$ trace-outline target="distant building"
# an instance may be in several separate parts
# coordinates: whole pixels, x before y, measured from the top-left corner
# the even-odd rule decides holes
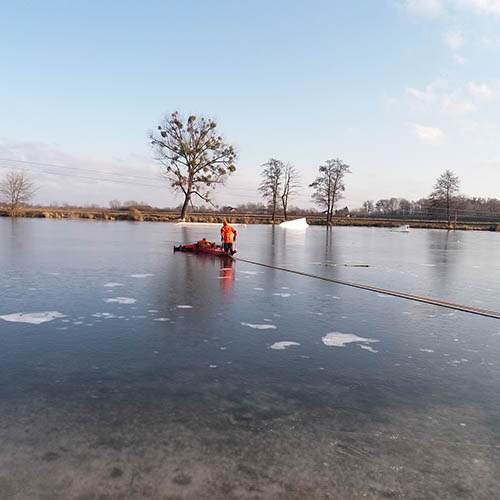
[[[335,211],[335,216],[342,217],[350,217],[350,213],[348,207],[346,206],[345,208],[339,209]]]

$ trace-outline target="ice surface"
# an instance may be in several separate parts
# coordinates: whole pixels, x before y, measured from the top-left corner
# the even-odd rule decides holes
[[[274,343],[270,347],[270,349],[279,350],[283,350],[290,346],[300,346],[300,344],[296,342],[290,341],[282,341]]]
[[[274,329],[278,328],[274,325],[270,324],[252,324],[244,322],[239,323],[243,326],[247,326],[254,329],[262,329],[260,330],[269,329]]]
[[[55,311],[44,311],[46,312],[20,313],[16,313],[0,316],[0,319],[11,322],[17,322],[33,324],[39,324],[51,321],[57,318],[61,318],[67,316],[62,313]]]
[[[136,299],[128,297],[117,297],[113,298],[103,299],[105,302],[110,303],[130,304],[136,303]]]
[[[356,335],[348,333],[334,332],[330,332],[325,335],[322,339],[322,341],[326,346],[343,347],[349,343],[361,342],[368,343],[372,343],[379,342],[379,340],[360,337]]]

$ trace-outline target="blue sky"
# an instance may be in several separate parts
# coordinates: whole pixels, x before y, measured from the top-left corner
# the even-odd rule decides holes
[[[303,188],[292,204],[311,205],[309,183],[313,181],[320,163],[338,156],[351,166],[352,173],[346,180],[345,204],[353,208],[368,200],[396,196],[414,199],[429,195],[436,178],[447,168],[454,170],[462,180],[462,191],[470,196],[500,197],[500,0],[378,0],[363,2],[341,1],[166,1],[6,2],[2,7],[0,25],[0,167],[25,166],[39,183],[37,202],[106,203],[111,199],[140,199],[162,207],[179,202],[160,179],[146,136],[168,111],[215,117],[225,138],[239,151],[238,170],[226,187],[216,192],[216,202],[222,205],[260,200],[256,190],[262,163],[272,156],[293,163],[301,173]],[[20,160],[61,165],[60,169],[9,161]],[[110,181],[128,178],[128,185]],[[47,175],[48,169],[66,176]]]

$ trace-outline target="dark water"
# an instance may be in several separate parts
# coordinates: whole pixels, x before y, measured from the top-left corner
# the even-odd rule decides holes
[[[218,238],[218,227],[180,226],[171,224],[1,219],[0,228],[0,368],[0,499],[22,500],[210,499],[401,498],[420,499],[497,498],[500,490],[500,321],[360,290],[238,262],[171,252],[174,243]],[[302,233],[267,226],[238,227],[239,256],[262,262],[495,310],[500,310],[500,234],[416,230],[403,234],[368,228],[309,228]],[[342,264],[366,264],[371,267],[346,267]]]

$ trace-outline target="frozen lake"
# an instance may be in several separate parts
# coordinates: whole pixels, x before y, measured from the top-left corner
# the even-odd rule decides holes
[[[218,227],[178,226],[174,224],[18,219],[0,218],[0,500],[237,499],[321,499],[325,498],[496,499],[500,486],[500,321],[238,262],[172,252],[173,245],[202,238],[218,241]],[[311,227],[301,232],[269,226],[238,227],[238,256],[265,263],[498,311],[500,307],[500,233],[425,230],[397,233],[382,228],[337,228]]]

